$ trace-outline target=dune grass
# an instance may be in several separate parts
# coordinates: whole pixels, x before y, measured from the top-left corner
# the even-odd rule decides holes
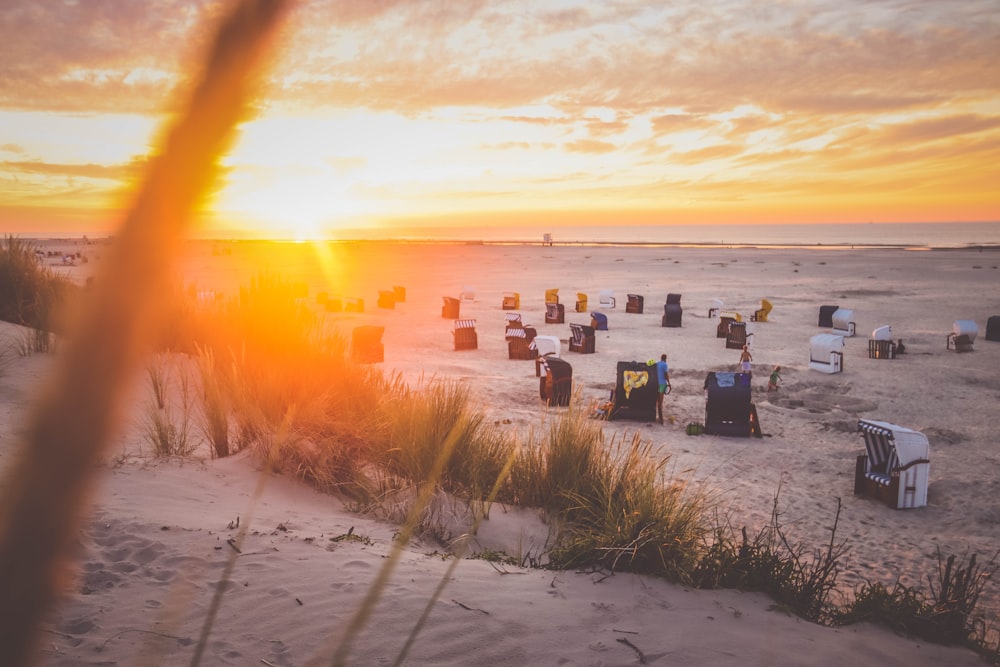
[[[22,325],[43,332],[54,332],[60,327],[57,312],[70,294],[76,289],[69,280],[43,265],[36,255],[36,247],[29,242],[8,234],[0,245],[0,320]]]

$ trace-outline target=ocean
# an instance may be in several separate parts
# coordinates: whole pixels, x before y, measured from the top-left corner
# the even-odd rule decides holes
[[[336,240],[396,240],[416,242],[542,243],[545,234],[550,234],[554,244],[718,245],[779,247],[786,246],[840,246],[957,248],[983,246],[1000,247],[1000,222],[913,223],[706,225],[515,227],[487,227],[483,226],[398,229],[366,229],[344,230],[336,235]]]

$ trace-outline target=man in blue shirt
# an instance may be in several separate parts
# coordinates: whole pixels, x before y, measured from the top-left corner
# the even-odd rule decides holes
[[[658,384],[657,403],[657,418],[659,423],[663,425],[663,401],[665,394],[670,393],[669,368],[666,360],[668,355],[662,354],[660,360],[655,364]]]

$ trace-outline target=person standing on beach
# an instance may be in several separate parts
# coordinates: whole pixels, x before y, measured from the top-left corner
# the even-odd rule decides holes
[[[752,358],[751,354],[749,353],[748,346],[744,343],[739,362],[739,372],[746,373],[752,376],[751,366]]]
[[[669,367],[666,360],[668,355],[662,354],[660,360],[655,364],[656,368],[658,387],[656,410],[659,424],[663,425],[663,404],[664,396],[670,392]]]

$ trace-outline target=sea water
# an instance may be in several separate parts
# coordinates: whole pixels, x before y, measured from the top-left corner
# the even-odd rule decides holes
[[[369,229],[347,230],[337,234],[336,239],[351,240],[364,239],[438,242],[541,243],[547,234],[555,244],[605,244],[779,246],[868,246],[948,248],[986,246],[1000,246],[1000,222],[966,222],[940,223],[896,223],[685,225],[518,227],[483,226],[395,229]]]

